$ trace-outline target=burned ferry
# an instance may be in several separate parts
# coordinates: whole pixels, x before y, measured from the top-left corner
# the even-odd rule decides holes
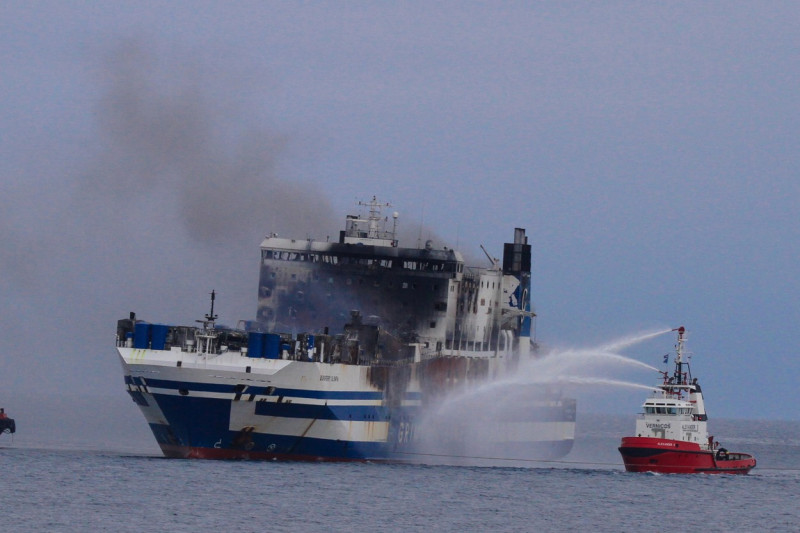
[[[515,228],[513,242],[504,244],[502,265],[487,252],[488,266],[468,267],[459,251],[426,242],[424,246],[400,247],[396,234],[397,212],[390,219],[380,214],[385,205],[375,199],[361,204],[369,214],[348,216],[337,242],[292,239],[269,235],[262,243],[256,320],[241,321],[235,330],[217,325],[212,291],[211,310],[197,326],[177,326],[139,321],[134,314],[117,322],[117,348],[128,393],[143,413],[161,449],[167,457],[339,461],[436,462],[435,457],[458,463],[483,458],[526,461],[559,458],[571,450],[575,428],[575,401],[555,390],[510,383],[484,402],[496,406],[488,411],[469,407],[466,415],[450,415],[453,404],[470,406],[471,393],[513,376],[522,363],[537,356],[531,337],[533,314],[530,295],[531,250],[524,229]]]

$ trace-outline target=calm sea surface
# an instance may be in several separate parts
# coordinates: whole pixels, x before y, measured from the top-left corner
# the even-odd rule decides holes
[[[758,458],[758,467],[748,476],[626,474],[616,451],[620,435],[632,427],[630,418],[581,416],[575,450],[561,462],[531,464],[527,468],[232,462],[169,460],[152,454],[117,450],[27,447],[5,435],[0,438],[0,531],[235,531],[239,532],[336,531],[565,531],[581,530],[606,531],[796,531],[800,531],[800,422],[713,421],[719,439],[730,449],[751,452]]]

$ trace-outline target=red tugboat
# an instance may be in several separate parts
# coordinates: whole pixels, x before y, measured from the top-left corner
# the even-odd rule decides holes
[[[692,379],[688,362],[684,360],[685,327],[680,327],[672,331],[678,331],[678,342],[676,346],[675,369],[671,377],[668,372],[663,372],[663,383],[658,386],[654,395],[644,402],[644,413],[639,415],[636,424],[636,437],[623,437],[619,449],[627,472],[688,473],[732,474],[746,474],[757,465],[755,458],[749,454],[728,452],[725,448],[721,448],[707,432],[707,418],[701,389],[696,378]]]

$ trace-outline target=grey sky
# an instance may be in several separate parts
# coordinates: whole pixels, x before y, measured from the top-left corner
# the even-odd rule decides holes
[[[9,404],[15,394],[37,390],[124,395],[113,345],[115,322],[132,310],[153,321],[187,324],[207,311],[207,293],[215,287],[224,323],[255,316],[259,240],[270,231],[296,237],[336,235],[355,201],[376,195],[393,203],[407,236],[422,224],[480,261],[482,243],[497,256],[516,225],[527,228],[534,251],[533,287],[540,341],[551,346],[583,346],[650,329],[685,325],[712,416],[797,419],[800,225],[800,99],[800,10],[795,2],[635,2],[402,3],[174,2],[2,2],[0,9],[0,315],[0,404]],[[654,366],[673,341],[664,337],[627,353]],[[617,395],[616,412],[637,410],[641,393]],[[625,377],[648,384],[654,376],[640,372]]]

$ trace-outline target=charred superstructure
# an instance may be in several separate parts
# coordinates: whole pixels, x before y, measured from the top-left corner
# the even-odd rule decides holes
[[[524,229],[516,228],[513,241],[504,245],[502,266],[490,254],[487,268],[466,267],[460,252],[444,247],[437,250],[430,241],[417,248],[401,248],[396,236],[397,212],[390,219],[381,216],[383,205],[373,197],[366,217],[350,215],[336,242],[291,239],[270,235],[261,244],[257,317],[239,331],[216,328],[213,307],[200,328],[160,325],[138,321],[133,316],[118,323],[118,346],[131,396],[140,405],[163,451],[170,456],[414,461],[420,417],[454,390],[463,390],[513,373],[522,358],[532,357],[530,284],[531,252]],[[510,453],[521,458],[564,455],[570,448],[574,434],[575,401],[536,391],[525,391],[523,403],[486,423],[491,437],[481,453]]]
[[[405,343],[422,343],[423,356],[526,349],[530,334],[530,305],[529,298],[531,250],[523,229],[515,229],[515,243],[506,244],[502,270],[495,259],[491,268],[467,268],[460,253],[449,248],[434,249],[430,240],[421,248],[399,248],[394,229],[387,231],[380,226],[388,222],[380,216],[380,206],[374,198],[368,205],[371,213],[366,219],[351,215],[347,217],[346,226],[336,243],[268,237],[261,244],[261,268],[259,288],[258,321],[266,330],[297,331],[321,331],[325,328],[337,333],[348,319],[350,310],[358,310],[366,320],[380,325]]]

